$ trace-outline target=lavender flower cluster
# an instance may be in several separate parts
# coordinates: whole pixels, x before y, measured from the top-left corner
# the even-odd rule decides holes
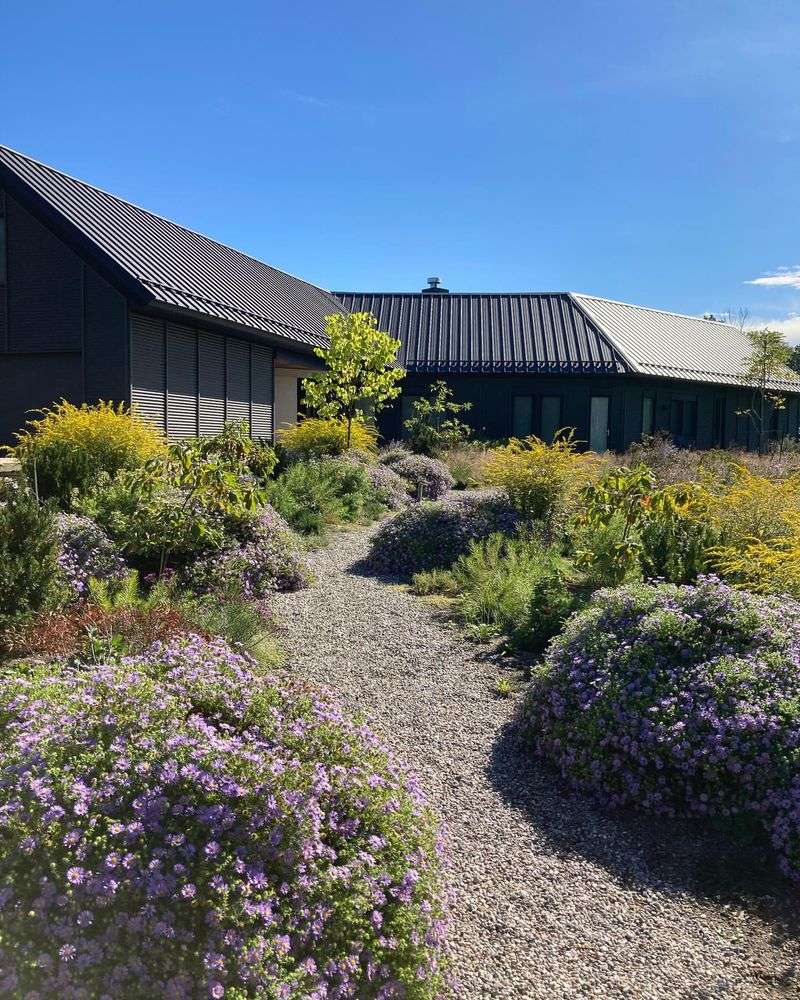
[[[197,592],[237,590],[249,599],[260,600],[277,591],[291,591],[305,588],[311,580],[305,565],[298,540],[286,521],[270,506],[266,505],[253,517],[238,526],[239,539],[220,550],[207,553],[187,567],[181,577],[186,586]]]
[[[394,447],[381,454],[379,460],[409,484],[412,495],[416,497],[421,494],[422,498],[434,500],[441,497],[453,488],[455,482],[446,465],[437,459],[405,452],[402,447]]]
[[[0,680],[0,707],[6,723],[0,733],[0,830],[5,843],[0,862],[0,995],[31,1000],[131,1000],[139,997],[316,1000],[351,998],[432,1000],[441,986],[444,920],[439,898],[439,846],[436,831],[415,781],[396,768],[367,727],[348,718],[328,695],[258,675],[251,660],[223,643],[188,636],[121,662],[91,670],[42,668],[37,674],[6,673]]]
[[[399,510],[409,505],[410,499],[407,482],[391,467],[381,464],[369,464],[365,469],[367,477],[379,500],[390,510]]]
[[[72,514],[58,514],[56,524],[57,535],[59,539],[59,552],[57,558],[63,580],[74,598],[79,599],[88,596],[89,582],[92,578],[100,580],[122,580],[126,574],[127,568],[119,549],[102,528],[89,517]]]
[[[527,693],[523,713],[536,752],[553,760],[576,787],[591,790],[611,806],[634,805],[660,814],[726,817],[745,812],[764,819],[788,871],[800,858],[800,603],[732,590],[714,577],[705,577],[696,586],[636,585],[599,592],[588,609],[574,617],[550,648]]]
[[[467,493],[435,502],[426,502],[408,508],[386,522],[373,537],[369,555],[369,564],[376,570],[397,575],[411,574],[419,571],[448,566],[469,549],[471,541],[485,538],[494,533],[513,534],[519,522],[519,517],[503,492],[486,490],[479,493]]]

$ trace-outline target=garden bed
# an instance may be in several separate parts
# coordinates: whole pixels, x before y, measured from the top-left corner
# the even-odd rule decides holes
[[[787,997],[800,986],[797,974],[800,952],[787,898],[787,884],[778,873],[770,847],[760,840],[734,843],[699,825],[602,812],[586,797],[570,790],[548,765],[531,757],[514,726],[516,700],[494,696],[498,667],[492,654],[467,642],[460,630],[444,621],[434,606],[361,569],[373,530],[344,533],[310,558],[317,582],[313,590],[276,596],[276,610],[285,627],[292,669],[303,677],[335,687],[349,707],[362,710],[396,757],[411,766],[445,825],[452,899],[452,964],[463,996],[471,998],[671,997],[724,996],[752,999]]]

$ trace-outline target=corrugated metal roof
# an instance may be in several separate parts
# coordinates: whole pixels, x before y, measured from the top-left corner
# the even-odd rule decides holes
[[[341,310],[340,304],[329,292],[284,272],[23,155],[0,144],[0,162],[18,178],[144,288],[155,301],[222,319],[309,345],[326,346],[324,316]]]
[[[733,385],[742,385],[741,375],[753,347],[742,329],[730,324],[643,307],[571,292],[571,297],[617,347],[633,371],[643,375]],[[786,378],[772,383],[771,388],[783,391],[800,391],[800,378],[786,367]]]
[[[373,312],[380,328],[388,331],[401,340],[400,362],[409,370],[451,372],[624,372],[627,367],[622,357],[594,322],[586,317],[566,293],[389,293],[335,292],[347,310]]]

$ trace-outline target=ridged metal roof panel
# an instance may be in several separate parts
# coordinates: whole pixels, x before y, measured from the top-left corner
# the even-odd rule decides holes
[[[731,324],[632,305],[572,292],[571,297],[617,348],[635,371],[641,374],[685,380],[732,385],[743,385],[742,374],[753,347],[743,330]],[[791,369],[785,368],[786,377],[771,384],[771,388],[781,391],[800,392],[800,379]]]
[[[342,311],[340,303],[329,292],[123,200],[1,145],[0,162],[142,286],[158,301],[310,345],[326,345],[324,316]]]
[[[625,361],[595,323],[584,315],[566,293],[397,293],[335,292],[344,306],[350,312],[373,312],[380,328],[389,331],[401,341],[400,363],[412,371],[450,372],[565,372],[616,373],[626,371]]]

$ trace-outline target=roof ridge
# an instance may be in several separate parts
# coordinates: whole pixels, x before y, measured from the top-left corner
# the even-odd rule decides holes
[[[332,290],[331,295],[338,296],[422,296],[428,299],[444,298],[458,296],[479,296],[483,297],[496,296],[566,296],[572,294],[567,291],[547,291],[543,290],[513,291],[443,291],[430,292],[421,290],[417,291],[368,291]]]
[[[695,320],[699,322],[712,323],[718,326],[724,326],[739,330],[734,324],[691,314],[645,306],[637,304],[581,292],[570,292],[577,299],[588,299],[648,312],[653,312],[665,315]]]
[[[293,273],[273,266],[236,247],[213,238],[199,231],[160,214],[84,180],[6,145],[0,143],[0,151],[4,150],[47,170],[67,178],[83,187],[93,190],[123,205],[133,208],[150,216],[209,242],[225,248],[273,271],[283,274],[333,297],[333,292]]]

